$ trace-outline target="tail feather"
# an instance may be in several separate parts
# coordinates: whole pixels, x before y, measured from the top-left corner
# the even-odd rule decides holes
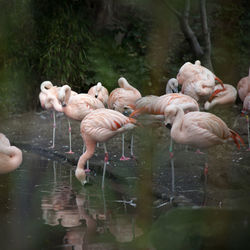
[[[240,149],[240,145],[239,140],[241,142],[242,146],[245,146],[245,144],[243,140],[240,136],[239,134],[234,131],[230,129],[232,139],[233,139],[238,148],[239,149]]]

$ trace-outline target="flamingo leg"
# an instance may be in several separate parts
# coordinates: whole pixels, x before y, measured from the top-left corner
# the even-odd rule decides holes
[[[65,153],[71,154],[75,153],[72,151],[71,145],[72,147],[71,141],[72,143],[71,136],[71,125],[69,120],[67,117],[68,123],[69,129],[68,127],[69,133],[69,151]]]
[[[124,150],[124,133],[122,133],[122,155],[120,159],[121,161],[125,161],[131,159],[129,157],[125,157]]]
[[[86,163],[86,167],[85,171],[86,173],[91,171],[89,168],[89,161],[88,159]],[[84,142],[83,144],[83,152],[84,154],[86,150],[86,146]]]
[[[108,161],[108,154],[105,142],[104,145],[105,156],[104,161],[103,171],[102,182],[102,189],[104,189],[105,176],[107,163]]]
[[[52,142],[52,146],[49,148],[54,148],[55,146],[55,137],[56,123],[55,110],[53,110],[53,131]]]
[[[135,159],[134,152],[133,152],[134,138],[133,133],[131,136],[130,152],[132,160],[133,159]]]
[[[249,118],[247,114],[246,116],[247,127],[248,139],[248,147],[247,151],[250,151],[250,136],[249,123]]]
[[[205,206],[206,206],[207,202],[207,189],[208,173],[208,164],[206,161],[204,169],[204,195],[202,205]]]

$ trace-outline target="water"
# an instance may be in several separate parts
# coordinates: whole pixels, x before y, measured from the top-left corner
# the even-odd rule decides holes
[[[91,173],[89,177],[89,185],[82,187],[74,176],[75,164],[81,150],[82,144],[79,134],[75,133],[75,139],[80,139],[73,144],[74,156],[65,155],[67,140],[65,133],[64,123],[58,122],[58,130],[56,149],[49,149],[47,144],[49,140],[47,119],[39,120],[40,116],[32,114],[24,121],[24,116],[5,124],[3,132],[9,135],[11,141],[16,141],[23,152],[23,162],[18,169],[8,174],[0,175],[0,249],[142,249],[250,249],[249,237],[250,233],[250,170],[250,153],[244,148],[238,151],[233,144],[216,147],[202,154],[195,154],[196,149],[179,145],[173,144],[174,158],[170,157],[168,152],[169,142],[169,132],[164,128],[142,129],[135,131],[135,150],[137,161],[132,160],[125,162],[119,162],[120,150],[117,146],[121,139],[118,135],[107,144],[111,156],[105,183],[105,190],[101,189],[103,150],[99,147],[90,162]],[[204,178],[204,162],[208,162],[208,177]],[[75,124],[72,131],[77,131],[79,124]],[[23,134],[17,131],[26,131]],[[9,124],[14,124],[13,129]]]

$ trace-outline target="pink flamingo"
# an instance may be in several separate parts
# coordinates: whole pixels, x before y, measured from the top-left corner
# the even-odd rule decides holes
[[[105,142],[114,136],[119,133],[123,133],[125,131],[133,129],[135,127],[136,121],[132,118],[127,117],[119,112],[113,110],[101,108],[93,111],[84,118],[81,123],[81,134],[83,139],[86,146],[86,152],[80,157],[78,162],[77,167],[75,174],[76,178],[83,184],[87,183],[86,182],[86,174],[84,168],[86,161],[92,157],[95,151],[96,143],[99,142]],[[105,146],[105,156],[104,163],[102,184],[102,188],[104,188],[104,181],[106,166],[108,159],[108,154]]]
[[[1,133],[0,134],[0,174],[3,174],[8,173],[14,170],[19,167],[22,162],[22,151],[18,148],[14,146],[11,146],[9,141],[5,135]]]
[[[212,108],[217,105],[227,105],[234,104],[237,97],[237,92],[236,88],[229,84],[224,84],[225,91],[221,91],[222,89],[221,85],[216,85],[214,89],[214,91],[211,96],[210,96],[208,101],[206,101],[204,106],[205,110],[208,110]]]
[[[59,88],[57,86],[53,86],[53,84],[49,81],[46,81],[42,82],[40,87],[41,91],[39,95],[40,105],[41,103],[42,108],[44,108],[48,110],[52,110],[53,114],[53,129],[52,144],[51,148],[54,148],[55,146],[55,136],[56,124],[55,111],[57,111],[61,112],[60,111],[60,107],[59,108],[59,110],[56,110],[56,109],[53,104],[52,101],[56,102]],[[59,101],[58,104],[59,105]]]
[[[102,102],[98,99],[87,94],[81,94],[73,95],[72,97],[71,91],[72,93],[70,86],[66,85],[64,85],[60,90],[58,96],[59,101],[61,102],[62,106],[61,110],[63,111],[66,116],[72,119],[80,121],[88,114],[95,109],[104,108],[104,106]],[[71,127],[69,122],[69,130],[71,133]],[[67,153],[73,153],[71,150]]]
[[[52,110],[53,114],[53,137],[51,149],[55,147],[55,138],[56,122],[55,111],[59,112],[63,112],[62,109],[62,107],[58,99],[58,95],[61,88],[62,87],[53,86],[53,84],[49,81],[44,81],[41,85],[41,91],[39,95],[40,102],[42,107],[48,110]],[[69,129],[69,134],[70,152],[71,152],[71,128],[69,120],[68,119]],[[74,91],[71,91],[71,92],[72,97],[73,96],[78,94]]]
[[[213,93],[213,90],[215,86],[215,81],[216,79],[220,83],[222,87],[221,91],[224,91],[224,85],[222,81],[217,77],[209,70],[201,65],[200,61],[198,60],[193,64],[189,62],[185,63],[180,69],[177,75],[177,79],[179,84],[183,86],[181,92],[192,97],[197,101],[199,101],[203,99],[207,100],[209,96]]]
[[[118,79],[118,84],[120,88],[117,88],[112,91],[109,96],[108,101],[108,108],[111,109],[118,111],[126,115],[128,111],[129,110],[133,109],[135,103],[141,96],[140,92],[135,88],[129,84],[127,80],[123,77],[122,77]],[[122,134],[122,155],[120,159],[121,160],[126,160],[130,159],[129,157],[125,157],[124,152],[124,134]],[[133,152],[133,136],[132,134],[131,141],[131,156],[134,157]]]
[[[239,141],[244,145],[242,138],[234,131],[228,128],[228,126],[218,117],[213,114],[206,112],[202,112],[196,111],[184,114],[184,111],[179,106],[171,105],[166,108],[164,112],[165,118],[165,123],[166,127],[171,127],[171,136],[175,142],[188,145],[194,146],[200,148],[208,148],[217,145],[225,143],[232,138],[236,144],[239,149],[240,145]],[[204,170],[205,182],[206,185],[207,180],[208,166],[206,162]]]
[[[216,145],[225,143],[231,138],[233,139],[239,149],[240,147],[238,140],[244,145],[242,138],[235,132],[227,127],[223,120],[213,114],[206,112],[201,112],[197,111],[191,112],[185,114],[182,108],[176,105],[170,105],[164,110],[165,122],[165,126],[171,126],[171,137],[178,143],[204,148],[207,148]]]
[[[107,105],[109,94],[108,90],[103,86],[102,86],[101,82],[98,82],[97,84],[89,89],[88,94],[98,99],[99,99],[106,107]]]
[[[250,67],[249,70],[249,75],[245,77],[241,78],[242,79],[238,82],[237,87],[238,92],[239,96],[243,103],[243,108],[242,113],[245,114],[246,114],[247,127],[248,135],[248,149],[246,150],[250,151],[250,140],[249,125],[249,121],[248,114],[250,111]]]

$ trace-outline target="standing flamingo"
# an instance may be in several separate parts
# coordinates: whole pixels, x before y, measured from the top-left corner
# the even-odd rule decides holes
[[[104,106],[108,106],[107,105],[109,94],[108,90],[103,86],[102,86],[101,82],[98,82],[97,84],[89,89],[88,94],[100,100],[104,105]]]
[[[19,166],[22,162],[22,151],[18,148],[14,146],[11,146],[9,141],[5,135],[1,133],[0,134],[0,174],[3,174],[8,173],[14,170],[19,167]]]
[[[198,60],[193,64],[189,62],[185,63],[180,69],[177,75],[177,79],[179,84],[183,86],[181,92],[192,97],[197,101],[202,101],[203,99],[207,100],[212,93],[215,86],[215,80],[219,81],[222,87],[221,91],[224,91],[224,85],[222,81],[217,77],[209,70],[201,65],[200,61]]]
[[[250,67],[249,69],[249,75],[246,77],[244,77],[238,82],[237,87],[238,92],[239,96],[243,103],[243,108],[242,113],[246,114],[247,125],[248,137],[248,151],[250,151],[250,142],[249,125],[249,121],[248,114],[250,111]]]
[[[87,94],[81,94],[73,95],[72,97],[71,91],[72,93],[70,86],[66,85],[64,85],[60,90],[58,96],[59,101],[62,103],[62,112],[68,117],[72,119],[80,121],[88,114],[92,111],[99,108],[104,108],[104,106],[102,102],[98,99]],[[71,131],[71,127],[69,122],[69,131]],[[67,153],[73,153],[71,150]]]
[[[237,92],[236,88],[229,84],[224,84],[225,91],[221,91],[222,88],[221,85],[216,85],[214,89],[214,91],[211,96],[210,96],[208,101],[206,101],[204,106],[205,110],[208,110],[212,108],[217,105],[221,105],[234,104],[237,97]]]
[[[87,183],[86,182],[86,176],[84,168],[86,161],[92,157],[95,151],[96,143],[99,142],[105,142],[114,136],[119,133],[123,133],[125,131],[133,129],[135,126],[136,121],[132,118],[127,117],[119,112],[112,110],[102,108],[93,111],[84,118],[81,123],[81,134],[83,139],[86,146],[86,152],[80,157],[78,162],[77,167],[75,174],[77,179],[83,184]],[[106,169],[106,165],[108,160],[108,154],[105,146],[105,155],[103,173],[102,188],[104,188],[104,178]]]
[[[122,77],[118,79],[118,84],[120,88],[117,88],[112,91],[108,99],[108,108],[111,109],[118,111],[124,114],[127,114],[128,109],[134,108],[135,103],[141,96],[140,92],[135,88],[129,84],[127,80],[123,77]],[[125,157],[124,152],[124,134],[122,134],[122,155],[120,159],[121,160],[126,160],[130,159],[129,157]],[[131,141],[131,155],[133,158],[133,136],[132,134]]]
[[[183,109],[176,105],[171,105],[166,108],[164,112],[165,118],[165,126],[171,126],[171,137],[178,143],[185,144],[198,147],[205,148],[220,144],[225,143],[231,138],[233,139],[239,149],[240,146],[238,139],[243,145],[244,143],[241,137],[235,132],[227,127],[227,125],[218,117],[213,114],[206,112],[202,112],[196,111],[184,114]]]
[[[57,98],[58,91],[58,87],[53,85],[50,81],[46,81],[42,82],[40,87],[41,91],[39,94],[39,98],[41,106],[46,109],[48,110],[52,110],[53,114],[53,129],[52,144],[51,148],[54,148],[55,146],[55,138],[56,122],[55,113],[55,109],[51,103],[51,100],[53,100]],[[48,97],[49,95],[49,99],[47,99]]]
[[[63,112],[62,109],[62,107],[59,101],[58,97],[61,87],[53,86],[53,84],[49,81],[44,81],[41,85],[41,91],[39,95],[40,102],[42,107],[48,110],[52,110],[53,114],[53,137],[52,144],[51,148],[54,148],[55,144],[55,136],[56,124],[56,120],[55,111],[59,112]],[[68,119],[69,129],[69,137],[70,149],[69,151],[71,152],[71,128],[69,120]],[[77,95],[78,94],[74,91],[71,91],[71,96]]]

